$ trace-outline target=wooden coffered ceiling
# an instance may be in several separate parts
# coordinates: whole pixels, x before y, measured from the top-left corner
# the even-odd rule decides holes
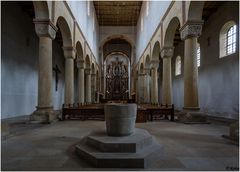
[[[136,26],[137,24],[138,19],[142,4],[142,1],[93,1],[98,20],[99,25],[102,26]]]

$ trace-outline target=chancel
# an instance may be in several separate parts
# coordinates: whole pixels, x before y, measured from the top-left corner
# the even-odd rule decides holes
[[[6,171],[103,171],[145,170],[170,171],[239,170],[239,1],[154,1],[1,1],[1,84],[1,170]]]

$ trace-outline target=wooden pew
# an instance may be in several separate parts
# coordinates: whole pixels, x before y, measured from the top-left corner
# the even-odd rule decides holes
[[[151,121],[159,119],[164,115],[166,120],[167,118],[168,120],[167,116],[170,116],[170,121],[174,121],[174,107],[173,103],[172,105],[162,105],[162,104],[159,106],[153,106],[148,108],[148,109],[150,112],[150,117]]]
[[[104,110],[103,106],[89,105],[77,105],[79,106],[69,105],[67,106],[63,104],[62,111],[62,119],[65,120],[67,115],[68,117],[68,119],[72,119],[77,118],[83,120],[94,119],[105,120],[104,114]]]
[[[71,105],[73,104],[65,105],[63,103],[62,112],[62,119],[65,120],[67,115],[69,120],[70,119],[78,119],[85,120],[92,119],[105,120],[104,111],[104,105],[102,104],[95,105],[97,104],[81,105],[77,104]],[[174,122],[174,105],[164,105],[160,104],[162,105],[138,105],[136,122],[138,123],[147,122],[147,120],[151,121],[159,119],[163,116],[168,120],[167,116],[170,116],[170,120]]]

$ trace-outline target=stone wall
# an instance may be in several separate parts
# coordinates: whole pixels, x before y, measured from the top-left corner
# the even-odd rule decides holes
[[[2,41],[1,50],[2,48],[1,60],[1,119],[31,114],[34,111],[37,104],[38,86],[38,42],[39,40],[35,32],[34,23],[33,25],[32,18],[26,13],[22,9],[17,2],[8,2],[3,4],[2,5],[2,36],[1,43]],[[53,101],[54,109],[56,110],[61,108],[63,102],[64,90],[64,59],[61,47],[57,42],[53,41],[53,65],[58,64],[61,71],[59,82],[58,91],[55,93],[55,75],[53,72]]]
[[[219,58],[219,35],[221,28],[227,21],[232,20],[238,23],[238,2],[226,2],[206,21],[204,25],[202,34],[198,41],[199,41],[201,49],[201,65],[199,68],[199,96],[200,106],[201,110],[210,114],[214,116],[238,119],[239,109],[239,56],[238,47],[236,53],[223,58]],[[174,54],[172,61],[173,89],[173,102],[178,109],[182,109],[184,99],[183,94],[184,90],[183,75],[183,68],[184,46],[184,42],[182,42],[175,47]],[[182,58],[182,74],[179,76],[175,76],[175,59],[179,54]],[[239,27],[239,24],[236,25]]]
[[[99,64],[100,61],[98,57],[98,52],[99,42],[98,37],[99,39],[99,26],[94,6],[92,1],[66,1],[70,8],[80,27],[82,32],[86,39],[96,59]],[[89,14],[88,11],[88,4],[90,9],[89,10]]]

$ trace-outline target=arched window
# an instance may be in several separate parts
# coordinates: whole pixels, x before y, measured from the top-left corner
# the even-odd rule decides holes
[[[200,44],[198,42],[197,45],[197,67],[200,67],[201,62],[200,64],[201,60],[200,62],[201,57],[201,53],[199,52],[201,52],[200,48]]]
[[[220,58],[234,53],[236,52],[237,31],[237,27],[235,22],[234,21],[230,21],[226,23],[225,23],[222,28],[220,32],[219,40],[219,44]]]
[[[181,74],[181,57],[179,56],[177,56],[175,63],[175,74],[176,76]]]
[[[231,27],[230,27],[226,35],[226,49],[227,55],[230,54],[234,53],[236,50],[236,25],[235,25]]]

